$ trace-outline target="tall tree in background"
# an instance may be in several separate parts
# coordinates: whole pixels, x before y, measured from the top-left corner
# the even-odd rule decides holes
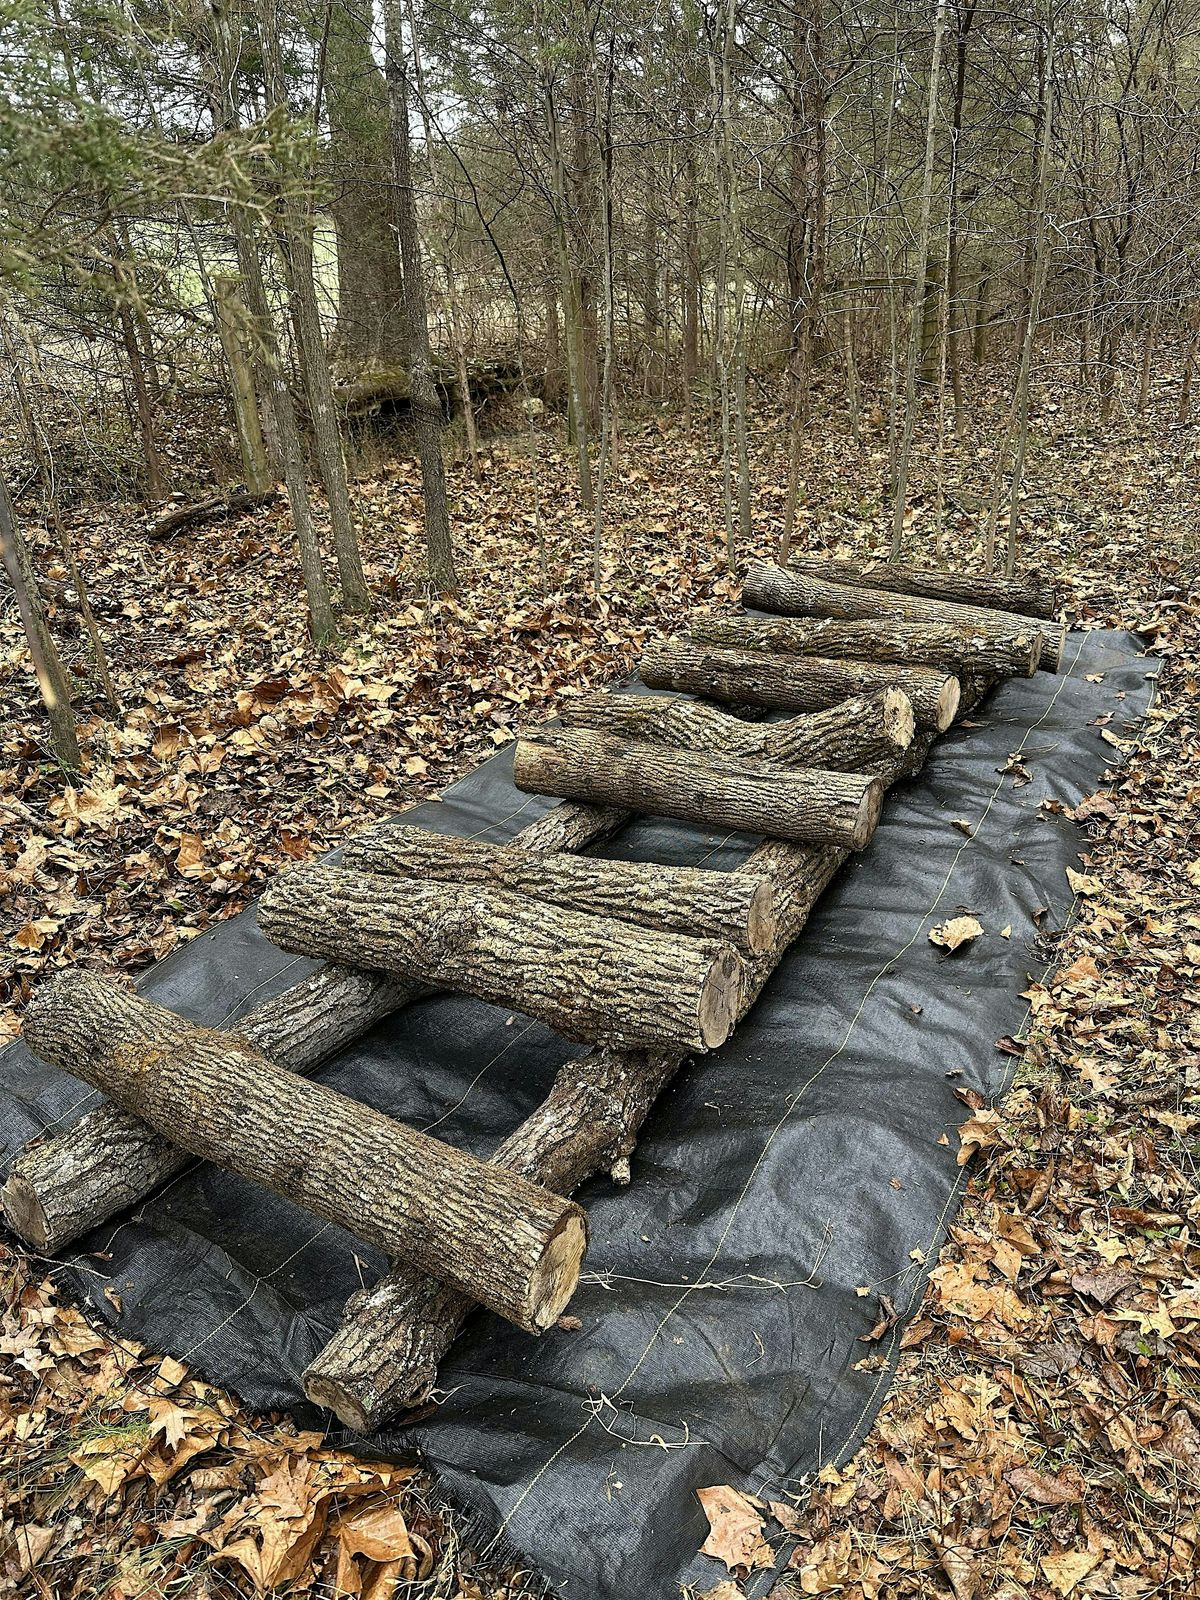
[[[414,432],[421,461],[428,568],[431,582],[436,590],[453,593],[459,587],[451,539],[442,446],[443,412],[434,381],[410,147],[408,67],[404,47],[401,0],[383,0],[384,41],[392,151],[394,211],[403,269]]]

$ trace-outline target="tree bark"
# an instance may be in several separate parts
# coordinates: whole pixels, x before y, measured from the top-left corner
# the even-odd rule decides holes
[[[654,744],[628,743],[580,729],[543,731],[536,739],[519,740],[514,760],[514,780],[521,790],[613,802],[621,798],[638,811],[791,840],[835,843],[854,850],[865,847],[879,819],[882,792],[878,781],[859,775],[807,769],[660,748]]]
[[[674,639],[647,649],[639,663],[639,675],[648,686],[693,692],[718,700],[749,703],[785,710],[812,711],[829,707],[848,697],[897,686],[910,698],[918,727],[931,726],[940,731],[948,727],[958,709],[958,680],[936,669],[708,647]]]
[[[284,243],[293,315],[317,459],[329,510],[330,524],[345,609],[362,614],[370,609],[370,600],[350,503],[348,480],[327,352],[322,331],[314,272],[311,219],[290,203],[285,203]]]
[[[562,723],[631,740],[653,742],[688,750],[719,750],[725,756],[837,770],[864,771],[911,745],[916,730],[910,700],[900,689],[887,689],[868,696],[855,696],[826,710],[773,723],[744,721],[702,701],[689,698],[595,693],[565,702],[560,713]]]
[[[265,495],[272,487],[270,470],[253,381],[252,365],[247,345],[246,335],[248,316],[235,278],[218,276],[213,281],[213,302],[221,345],[229,372],[231,397],[235,424],[247,493],[252,496]]]
[[[304,454],[289,383],[283,370],[278,338],[263,279],[254,214],[236,199],[228,208],[247,305],[259,348],[269,410],[277,435],[307,601],[312,639],[319,645],[331,641],[336,631],[330,593],[318,542],[313,528],[306,479]],[[239,18],[224,9],[209,13],[214,47],[211,68],[214,117],[224,131],[236,131],[241,121],[234,89],[238,42],[234,37]]]
[[[341,1327],[304,1373],[305,1392],[313,1402],[333,1410],[346,1425],[367,1434],[430,1393],[439,1364],[473,1306],[467,1298],[400,1263],[379,1281],[350,1298]],[[492,1159],[552,1188],[569,1192],[602,1168],[609,1168],[615,1181],[628,1182],[630,1157],[648,1110],[687,1057],[672,1052],[620,1052],[600,1047],[563,1066],[547,1099],[499,1146]],[[766,842],[738,870],[757,876],[766,871],[774,879],[779,917],[775,944],[750,965],[742,1010],[747,1012],[787,947],[801,931],[814,904],[849,855],[843,848]],[[884,784],[919,768],[933,736],[926,732],[904,751],[893,751],[879,771]]]
[[[887,618],[923,623],[970,627],[1003,636],[1026,626],[1028,620],[1006,611],[831,582],[759,562],[750,566],[743,588],[744,603],[752,608],[783,615],[832,617],[844,620],[881,620]],[[1061,623],[1038,622],[1043,642],[1038,669],[1050,672],[1059,671],[1067,630]]]
[[[296,1076],[234,1034],[198,1027],[168,1010],[79,969],[42,985],[24,1014],[24,1038],[35,1054],[101,1089],[118,1104],[203,1158],[264,1185],[308,1210],[471,1294],[526,1331],[539,1334],[556,1320],[573,1293],[587,1241],[583,1210],[536,1185],[448,1146],[324,1085]]]
[[[372,0],[343,0],[329,6],[326,84],[330,160],[333,182],[330,206],[337,235],[338,302],[336,348],[343,364],[352,370],[406,367],[408,357],[400,254],[392,222],[392,176],[388,153],[388,91],[373,49],[375,27]]]
[[[809,576],[842,584],[1003,610],[1041,619],[1052,619],[1060,607],[1054,588],[1029,578],[1010,578],[984,573],[972,574],[920,569],[877,561],[861,562],[816,558],[792,558],[788,568]]]
[[[66,671],[50,633],[41,596],[19,528],[6,483],[0,478],[0,561],[13,590],[50,729],[51,748],[63,769],[76,771],[81,763],[76,724]]]
[[[123,1209],[142,1201],[162,1182],[189,1166],[192,1156],[108,1100],[62,1132],[26,1147],[15,1161],[0,1197],[10,1227],[35,1248],[52,1254]],[[363,971],[331,961],[283,993],[264,1002],[236,1024],[236,1033],[295,1073],[311,1072],[386,1016],[427,992],[426,987],[384,973]],[[518,837],[526,849],[548,853],[580,849],[623,824],[629,812],[562,803],[529,825]]]
[[[687,1049],[711,1049],[723,1042],[734,1025],[743,965],[733,949],[524,899],[511,893],[354,873],[338,867],[307,865],[293,868],[270,885],[257,905],[260,927],[272,941],[295,953],[350,960],[357,966],[387,971],[510,1007],[576,1039],[608,1038],[639,1045],[671,1043]]]
[[[656,864],[560,855],[548,857],[513,845],[498,845],[412,827],[382,826],[350,841],[343,859],[348,869],[454,885],[494,888],[578,911],[647,927],[683,932],[695,938],[727,942],[744,951],[756,952],[766,948],[775,934],[770,885],[739,874]]]
[[[1026,624],[1006,635],[975,632],[959,627],[881,619],[877,621],[842,621],[834,619],[785,619],[762,621],[738,617],[699,617],[690,624],[690,637],[701,642],[751,651],[939,667],[949,672],[1002,677],[1033,675],[1041,655],[1042,637],[1035,625]]]
[[[394,217],[401,253],[407,321],[413,424],[421,462],[426,538],[430,582],[437,591],[457,593],[458,581],[451,539],[442,444],[443,410],[434,383],[415,193],[411,171],[407,70],[399,0],[384,0],[385,76],[387,82],[394,182]]]

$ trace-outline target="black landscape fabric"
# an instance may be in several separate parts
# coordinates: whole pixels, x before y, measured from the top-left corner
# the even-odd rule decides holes
[[[968,1115],[955,1088],[999,1096],[1014,1064],[993,1042],[1022,1028],[1026,989],[1073,904],[1065,868],[1077,867],[1085,836],[1062,812],[1096,789],[1151,700],[1156,667],[1129,633],[1072,634],[1066,674],[1011,681],[937,745],[920,777],[891,791],[874,842],[840,874],[732,1042],[683,1071],[647,1120],[626,1189],[597,1178],[581,1191],[593,1239],[572,1312],[582,1327],[531,1339],[491,1316],[476,1317],[442,1369],[442,1405],[415,1423],[370,1441],[374,1454],[424,1452],[453,1496],[478,1508],[564,1595],[599,1600],[670,1596],[686,1581],[707,1589],[724,1570],[696,1554],[707,1530],[694,1490],[723,1482],[780,1498],[823,1462],[844,1460],[862,1439],[888,1387],[902,1323],[873,1345],[862,1342],[886,1293],[905,1317],[914,1310],[962,1186],[956,1130]],[[196,1166],[136,1213],[96,1231],[61,1269],[67,1282],[123,1333],[187,1361],[258,1408],[286,1408],[319,1425],[300,1392],[300,1372],[336,1326],[345,1298],[384,1267],[379,1254],[256,1186],[210,1166]],[[476,1001],[439,996],[398,1013],[322,1069],[324,1082],[483,1155],[543,1098],[571,1047],[539,1025]],[[193,940],[143,976],[141,990],[198,1021],[226,1025],[311,969],[263,940],[250,910]],[[0,1146],[5,1166],[26,1139],[74,1120],[95,1098],[88,1088],[33,1059],[18,1041],[0,1057]],[[551,803],[514,790],[509,750],[404,819],[446,832],[506,840]],[[727,870],[742,861],[756,840],[649,818],[626,829],[602,853]],[[930,927],[963,911],[979,918],[984,935],[952,957],[929,942]],[[759,1573],[747,1592],[765,1594],[773,1577]]]

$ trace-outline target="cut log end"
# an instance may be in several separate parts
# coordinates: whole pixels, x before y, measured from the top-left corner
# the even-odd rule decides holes
[[[850,848],[857,850],[864,848],[873,835],[881,816],[884,796],[884,786],[881,780],[876,779],[865,788],[859,807]]]
[[[587,1231],[584,1213],[577,1208],[565,1216],[546,1246],[531,1285],[529,1308],[529,1325],[540,1333],[553,1326],[569,1302],[576,1288],[587,1243]]]
[[[52,1249],[51,1230],[48,1218],[33,1186],[18,1173],[12,1172],[0,1193],[0,1201],[7,1224],[12,1232],[33,1248],[44,1251]]]
[[[950,676],[946,680],[938,697],[935,726],[938,732],[945,731],[953,721],[958,712],[961,696],[961,685],[958,677]]]
[[[713,1049],[723,1044],[735,1027],[740,1011],[742,992],[743,965],[733,950],[726,947],[717,953],[704,984],[699,1007],[699,1026],[705,1049]]]
[[[916,727],[913,706],[907,694],[898,688],[885,690],[883,710],[884,733],[888,740],[899,749],[907,749],[915,738]]]
[[[350,1386],[325,1373],[309,1370],[304,1374],[303,1386],[306,1397],[316,1406],[332,1412],[344,1426],[356,1433],[363,1435],[371,1433],[376,1425],[376,1418],[363,1399],[355,1395]]]
[[[1038,665],[1042,671],[1058,674],[1061,670],[1067,640],[1068,628],[1061,624],[1049,624],[1042,632],[1042,648]]]

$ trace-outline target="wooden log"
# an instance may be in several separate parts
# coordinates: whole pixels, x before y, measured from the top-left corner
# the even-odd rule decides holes
[[[83,1079],[193,1153],[270,1188],[308,1210],[472,1295],[526,1331],[538,1334],[555,1321],[573,1293],[587,1241],[583,1210],[529,1181],[446,1145],[322,1084],[296,1076],[236,1035],[198,1027],[177,1014],[79,969],[40,987],[24,1014],[25,1041],[38,1056]]]
[[[682,932],[696,938],[726,942],[752,953],[768,947],[774,932],[771,886],[767,879],[755,880],[743,874],[565,855],[542,855],[514,845],[498,845],[408,827],[384,826],[350,840],[343,857],[346,868],[427,881],[494,888],[636,925]]]
[[[303,1378],[306,1395],[360,1433],[371,1433],[399,1412],[423,1400],[435,1383],[438,1366],[473,1307],[467,1298],[401,1263],[348,1301],[339,1330],[308,1367]],[[565,1194],[605,1167],[619,1183],[629,1180],[629,1158],[648,1110],[687,1057],[674,1052],[623,1052],[600,1047],[563,1066],[547,1099],[499,1146],[492,1159]],[[779,915],[775,944],[750,964],[742,1011],[748,1010],[788,945],[801,931],[814,904],[849,855],[844,849],[767,841],[737,870],[774,877]],[[927,731],[903,751],[892,751],[878,772],[885,785],[918,769],[933,739]]]
[[[1036,618],[1052,619],[1060,607],[1054,587],[1032,578],[1009,578],[995,574],[968,574],[895,565],[881,559],[864,563],[845,560],[791,557],[788,569],[838,583],[1002,610]]]
[[[916,733],[911,703],[901,689],[887,689],[868,696],[856,696],[825,710],[776,722],[749,722],[705,702],[680,696],[615,695],[599,691],[566,701],[560,713],[561,723],[635,741],[659,743],[676,748],[718,752],[728,756],[837,770],[868,770],[874,762],[883,760],[908,747]]]
[[[193,1156],[111,1101],[105,1101],[65,1130],[29,1144],[15,1160],[0,1196],[9,1227],[34,1248],[53,1253],[141,1199],[191,1163]],[[309,1073],[384,1018],[427,991],[426,986],[383,973],[356,969],[331,961],[280,995],[270,998],[233,1025],[240,1036],[294,1072]],[[576,850],[610,832],[628,816],[629,812],[565,802],[531,823],[518,837],[530,851]]]
[[[686,1049],[711,1049],[723,1042],[735,1023],[743,964],[732,947],[660,932],[499,891],[441,883],[419,883],[314,864],[295,867],[270,884],[258,904],[258,921],[265,935],[284,949],[311,956],[340,957],[356,966],[383,970],[504,1005],[544,1022],[571,1038],[609,1038],[637,1044],[672,1043]]]
[[[246,515],[278,500],[278,493],[270,488],[257,492],[238,491],[225,496],[217,496],[177,508],[158,519],[147,531],[146,537],[153,540],[165,540],[191,527],[223,518]]]
[[[869,621],[844,621],[833,619],[783,618],[766,620],[715,616],[698,618],[689,626],[690,637],[703,643],[761,652],[938,667],[957,675],[1030,676],[1036,671],[1042,648],[1042,634],[1029,623],[1006,634],[963,627],[902,621],[886,618]]]
[[[726,701],[742,701],[783,710],[809,712],[829,707],[847,698],[893,687],[901,688],[910,700],[918,727],[948,728],[957,710],[959,691],[957,679],[936,668],[828,659],[719,648],[677,639],[647,648],[639,663],[639,674],[648,686],[687,691]]]
[[[891,619],[939,625],[965,626],[1003,636],[1028,626],[1028,620],[1013,613],[941,600],[839,584],[766,563],[752,563],[743,586],[743,600],[748,607],[781,615],[825,617],[848,621]],[[1054,673],[1060,669],[1067,630],[1062,623],[1038,622],[1043,644],[1038,669]]]
[[[883,790],[877,780],[859,775],[741,760],[670,749],[648,743],[625,742],[582,729],[546,730],[535,739],[520,739],[514,757],[514,780],[520,789],[607,802],[622,798],[637,811],[791,840],[834,843],[860,850],[868,842],[879,818]]]

